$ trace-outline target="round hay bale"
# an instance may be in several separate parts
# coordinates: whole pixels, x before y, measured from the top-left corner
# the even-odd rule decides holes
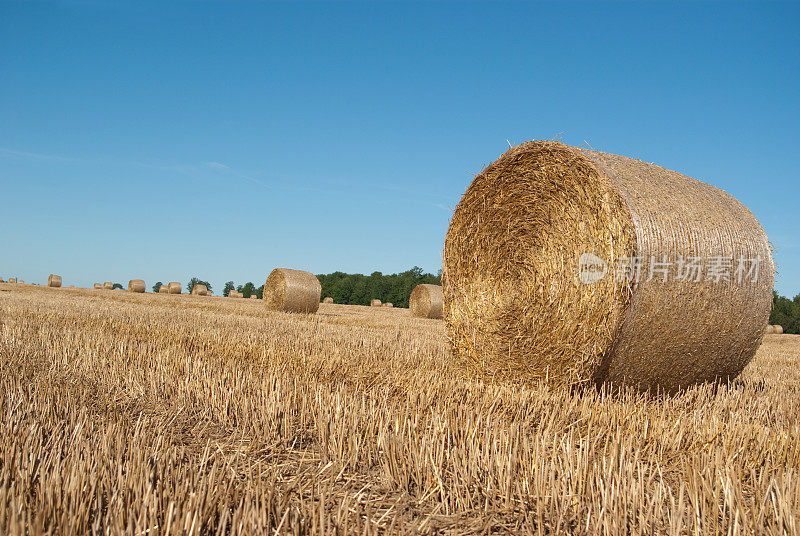
[[[109,281],[103,283],[102,288],[105,290],[113,290],[113,283]]]
[[[781,325],[774,325],[773,328],[773,333],[779,335],[784,333],[784,331]]]
[[[103,285],[100,283],[94,283],[93,288],[96,289],[102,290],[103,289]]]
[[[443,291],[442,286],[430,284],[420,284],[413,289],[409,299],[409,308],[413,316],[425,318],[438,319],[442,318],[443,310]]]
[[[159,288],[158,293],[162,293],[167,294],[169,293],[169,289],[168,285],[162,284]]]
[[[208,290],[206,286],[207,285],[200,284],[196,284],[193,288],[191,294],[194,295],[206,296],[208,294]]]
[[[332,297],[325,297],[323,301],[323,303],[334,303],[334,301]]]
[[[769,325],[765,328],[764,333],[766,335],[772,334],[776,331],[774,331],[774,326],[770,325]]]
[[[373,307],[381,307],[382,305],[382,303],[380,299],[372,299],[370,305]]]
[[[129,280],[128,289],[129,292],[140,293],[144,293],[146,290],[146,288],[144,280],[138,279]]]
[[[241,298],[242,296],[242,294],[235,290],[230,290],[228,296],[230,298]]]
[[[9,283],[17,283],[17,278],[11,277],[13,278],[9,278]]]
[[[170,282],[168,285],[168,293],[171,294],[181,294],[181,283],[177,282]]]
[[[490,377],[569,384],[597,381],[671,391],[700,382],[736,376],[753,357],[772,308],[773,264],[767,236],[751,212],[728,193],[671,170],[629,158],[569,146],[556,142],[530,142],[511,148],[476,177],[455,209],[446,237],[443,257],[444,313],[454,357],[470,371]],[[758,275],[737,279],[737,263],[748,260],[747,268],[758,267]]]
[[[263,297],[266,307],[272,310],[301,313],[316,313],[319,307],[321,292],[321,286],[315,274],[300,270],[281,268],[276,268],[269,275],[266,281],[263,292]]]
[[[387,302],[383,304],[383,307],[389,308],[393,308],[393,303],[389,302]]]
[[[50,287],[54,288],[58,288],[62,286],[62,280],[61,276],[50,274],[48,278],[47,286]]]
[[[256,299],[257,301],[258,297],[256,294],[255,294],[250,294],[252,295],[248,298],[251,299]]]

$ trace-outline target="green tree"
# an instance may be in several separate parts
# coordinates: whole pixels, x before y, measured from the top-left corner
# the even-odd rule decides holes
[[[121,289],[125,288],[119,283],[114,283],[112,286],[112,290]]]
[[[237,290],[243,294],[243,298],[250,298],[251,294],[256,294],[256,287],[252,282],[248,282],[243,285],[239,286]]]
[[[158,293],[160,289],[160,287],[164,284],[160,281],[157,281],[152,287],[152,289],[154,293]]]
[[[225,283],[223,291],[223,296],[228,297],[230,291],[235,289],[235,286],[233,281],[229,281]]]

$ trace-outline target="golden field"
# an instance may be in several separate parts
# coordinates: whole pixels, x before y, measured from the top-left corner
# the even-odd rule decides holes
[[[411,318],[407,310],[322,304],[317,315],[305,316],[268,312],[260,301],[0,284],[0,534],[405,534],[800,534],[800,335],[769,335],[741,377],[729,384],[699,386],[674,396],[482,383],[466,378],[451,365],[443,321]]]

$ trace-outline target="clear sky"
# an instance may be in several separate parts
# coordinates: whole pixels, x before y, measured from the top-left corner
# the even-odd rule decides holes
[[[193,275],[210,281],[218,292],[225,280],[261,284],[274,266],[303,268],[315,272],[396,272],[417,265],[433,273],[441,267],[441,250],[451,211],[475,174],[513,143],[560,136],[563,141],[658,163],[728,190],[756,213],[777,250],[779,293],[792,296],[800,292],[800,234],[798,230],[798,143],[800,139],[800,6],[796,3],[397,3],[125,2],[124,1],[0,2],[0,274],[42,283],[52,271],[78,287],[105,280],[187,281]]]

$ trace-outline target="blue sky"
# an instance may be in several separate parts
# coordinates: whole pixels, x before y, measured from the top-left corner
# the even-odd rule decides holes
[[[186,281],[196,274],[220,289],[225,280],[262,282],[276,265],[303,268],[316,272],[398,272],[417,264],[429,272],[440,269],[442,244],[451,213],[473,176],[513,143],[560,136],[563,141],[651,161],[704,180],[735,195],[757,215],[777,249],[777,290],[792,297],[800,291],[800,238],[797,231],[800,60],[799,3],[421,3],[87,2],[0,2],[0,274],[43,283],[51,271],[80,286],[107,280]]]

